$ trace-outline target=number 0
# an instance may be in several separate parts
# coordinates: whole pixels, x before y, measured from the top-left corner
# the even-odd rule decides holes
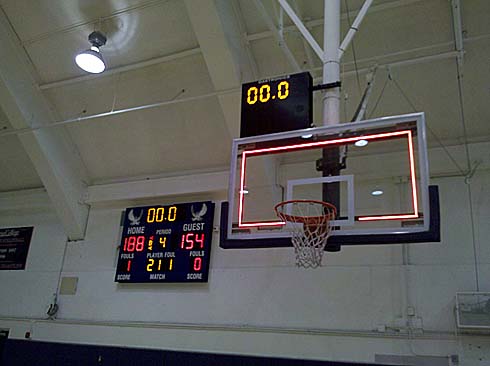
[[[176,206],[171,206],[169,209],[168,217],[168,221],[175,221],[176,218],[177,208]]]
[[[202,267],[202,259],[200,257],[196,257],[194,260],[193,267],[194,271],[200,271]]]
[[[268,101],[270,98],[270,86],[266,84],[264,84],[260,89],[260,97],[259,95],[260,102],[264,103]]]
[[[248,89],[247,94],[247,103],[250,104],[254,104],[257,102],[258,98],[259,91],[258,91],[257,87],[252,87]]]
[[[289,83],[286,81],[282,81],[282,82],[278,84],[278,98],[281,99],[285,99],[288,97],[289,93]]]
[[[147,222],[149,223],[153,223],[155,219],[155,208],[151,208],[148,210],[147,217]]]

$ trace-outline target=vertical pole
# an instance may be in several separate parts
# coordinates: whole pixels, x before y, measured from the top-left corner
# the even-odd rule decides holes
[[[340,35],[340,0],[324,0],[324,13],[323,76],[323,84],[338,82],[340,79],[340,59],[339,55]],[[323,97],[323,126],[329,126],[338,124],[340,120],[340,87],[325,90]],[[323,148],[323,176],[335,176],[340,174],[340,156],[338,147]],[[329,202],[336,206],[339,213],[340,207],[340,183],[328,183],[323,185],[323,193],[322,197],[324,201]],[[340,251],[340,245],[332,246],[327,244],[326,251]]]
[[[340,80],[340,63],[339,56],[340,34],[340,0],[324,0],[324,41],[323,48],[324,52],[323,69],[323,84],[336,82]],[[340,120],[339,114],[340,108],[340,88],[329,89],[324,93],[323,102],[324,107],[323,112],[323,126],[338,124]]]

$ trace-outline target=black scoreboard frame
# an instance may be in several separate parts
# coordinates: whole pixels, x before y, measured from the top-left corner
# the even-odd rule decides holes
[[[114,281],[120,283],[199,283],[208,282],[215,204],[209,201],[167,205],[156,205],[126,208],[123,216],[122,229],[115,276]]]
[[[313,115],[313,81],[309,71],[300,73],[265,79],[243,84],[242,85],[240,138],[246,137],[308,128],[312,127]]]

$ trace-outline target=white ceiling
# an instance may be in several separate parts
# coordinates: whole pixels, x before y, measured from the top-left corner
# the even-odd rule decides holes
[[[66,0],[34,1],[0,0],[0,5],[16,34],[35,73],[35,78],[44,96],[54,109],[58,121],[166,101],[184,101],[154,108],[65,124],[66,129],[87,170],[90,184],[147,177],[176,175],[187,172],[227,170],[233,131],[227,110],[239,110],[240,104],[228,105],[215,96],[191,99],[219,91],[216,81],[216,70],[210,73],[210,66],[220,70],[221,65],[209,65],[209,53],[198,41],[203,34],[196,35],[186,4],[183,0],[134,1]],[[368,108],[368,116],[400,114],[416,110],[426,112],[427,122],[438,139],[429,133],[429,143],[435,147],[442,140],[446,145],[464,142],[455,56],[449,53],[455,50],[450,1],[444,0],[375,0],[354,41],[360,87],[364,89],[366,69],[379,65],[374,89]],[[463,74],[464,116],[468,141],[490,141],[490,89],[490,1],[486,0],[461,1],[465,56]],[[251,0],[232,0],[234,9],[233,22],[241,26],[242,38],[233,47],[242,47],[249,60],[237,60],[240,82],[293,72],[292,67],[270,32],[261,14]],[[0,191],[42,187],[41,180],[16,136],[1,133],[13,129],[0,109]],[[136,64],[132,70],[88,77],[72,62],[76,52],[88,47],[87,36],[96,27],[108,35],[107,45],[102,48],[109,70]],[[341,68],[343,77],[341,118],[350,120],[359,101],[360,90],[356,75],[352,47],[346,51]],[[321,64],[285,15],[285,39],[297,62],[316,77],[321,76]],[[299,12],[318,42],[322,44],[323,0],[295,0]],[[342,35],[347,31],[346,3],[351,11],[350,22],[362,4],[362,0],[342,0]],[[277,25],[279,7],[272,0],[261,1]],[[387,64],[391,64],[390,73],[403,92],[392,82],[388,82],[374,112],[373,110],[388,77]],[[320,96],[316,96],[315,123],[321,125]],[[245,70],[244,64],[256,64],[257,74]],[[209,24],[210,37],[214,36],[215,24]],[[402,62],[429,56],[426,60],[420,60],[407,64]],[[159,58],[176,55],[175,60]],[[187,57],[178,55],[189,50]],[[150,60],[147,66],[137,64]]]

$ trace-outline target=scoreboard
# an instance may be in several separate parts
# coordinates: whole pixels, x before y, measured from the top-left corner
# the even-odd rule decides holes
[[[241,109],[241,118],[240,137],[246,137],[302,129],[311,127],[313,118],[312,99],[313,88],[311,75],[307,72],[260,80],[248,83],[242,85]]]
[[[210,253],[212,238],[214,211],[214,203],[207,201],[163,206],[148,206],[127,208],[124,215],[123,230],[120,243],[115,281],[123,283],[180,282],[207,282],[208,277]]]

